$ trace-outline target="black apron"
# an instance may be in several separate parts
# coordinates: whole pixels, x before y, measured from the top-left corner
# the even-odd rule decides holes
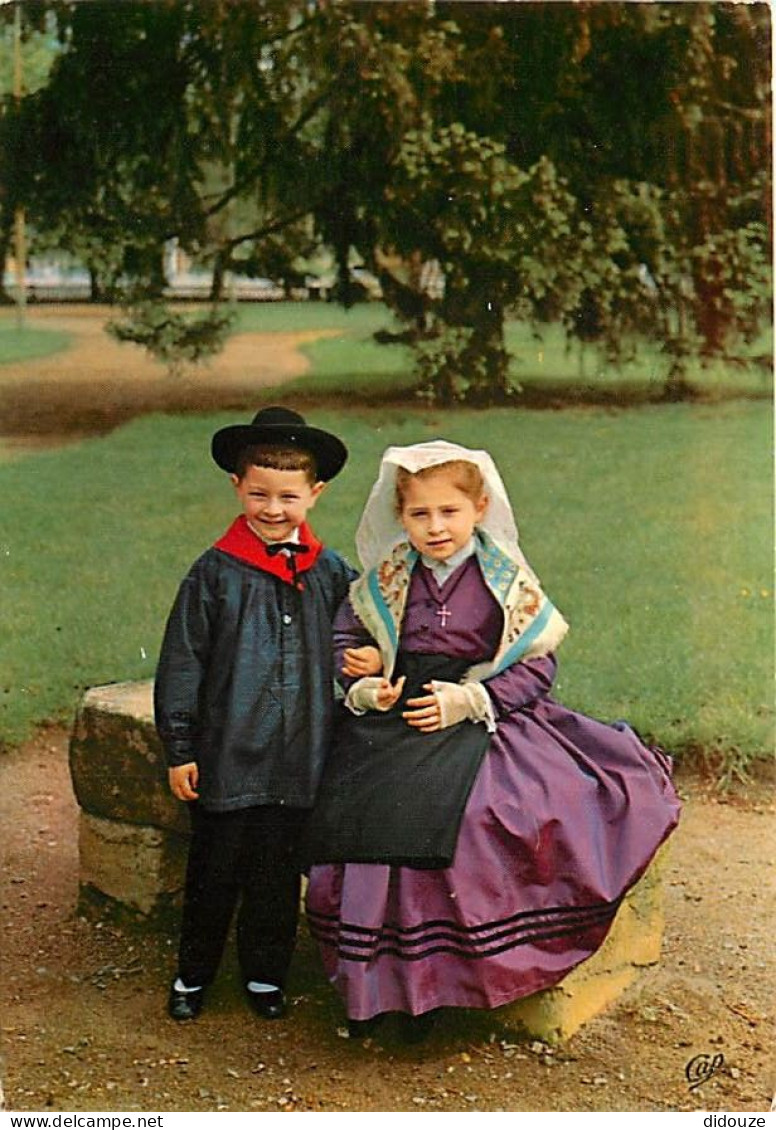
[[[401,717],[407,699],[430,694],[423,686],[433,678],[457,683],[472,661],[436,655],[399,653],[394,681],[404,673],[407,677],[402,697],[389,712],[372,711],[357,717],[343,706],[336,726],[332,750],[327,762],[302,849],[305,865],[328,863],[381,863],[427,869],[447,868],[453,861],[461,818],[490,737],[484,724],[465,721],[431,734],[418,733]]]

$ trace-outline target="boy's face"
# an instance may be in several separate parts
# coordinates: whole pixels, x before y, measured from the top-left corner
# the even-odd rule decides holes
[[[294,530],[304,521],[307,513],[314,506],[326,483],[320,482],[311,484],[306,473],[301,470],[283,470],[254,466],[249,466],[241,479],[235,474],[230,475],[244,513],[251,527],[267,542],[281,542],[289,539]]]

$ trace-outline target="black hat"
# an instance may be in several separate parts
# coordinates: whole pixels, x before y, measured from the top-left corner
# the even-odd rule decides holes
[[[212,438],[211,450],[214,460],[222,469],[234,473],[240,453],[246,447],[258,444],[270,444],[297,447],[311,453],[315,460],[318,480],[327,481],[337,475],[344,465],[348,454],[345,445],[335,436],[320,429],[307,426],[303,417],[292,410],[279,406],[272,406],[260,410],[250,424],[229,426],[219,430]]]

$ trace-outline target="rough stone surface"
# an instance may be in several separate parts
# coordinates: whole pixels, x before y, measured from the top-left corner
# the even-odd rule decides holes
[[[552,1043],[566,1040],[588,1020],[608,1006],[635,981],[643,967],[659,962],[664,922],[662,899],[662,879],[666,865],[666,846],[658,852],[647,872],[625,898],[604,943],[594,955],[575,969],[558,985],[504,1007],[499,1011],[505,1021],[518,1027],[533,1037]]]
[[[183,882],[187,848],[186,838],[175,833],[101,818],[81,811],[79,822],[79,887],[87,896],[93,891],[146,916],[151,916],[165,911],[178,902]]]
[[[120,683],[92,688],[86,693],[79,707],[70,744],[70,766],[75,794],[81,808],[92,815],[131,824],[148,825],[184,834],[188,833],[188,819],[185,807],[170,794],[162,748],[154,726],[151,681],[130,683]]]

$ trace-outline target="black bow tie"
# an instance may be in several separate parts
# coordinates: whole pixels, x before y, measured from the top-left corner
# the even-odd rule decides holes
[[[282,542],[280,543],[274,543],[265,545],[269,556],[275,556],[279,553],[284,551],[291,554],[308,552],[309,548],[305,543]]]

